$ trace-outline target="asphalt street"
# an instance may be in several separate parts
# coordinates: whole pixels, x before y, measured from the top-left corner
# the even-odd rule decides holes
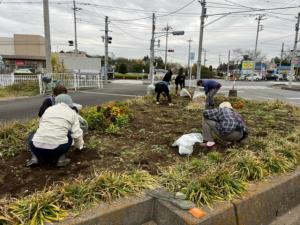
[[[95,105],[114,100],[121,100],[133,98],[137,96],[145,95],[147,86],[142,84],[141,82],[133,81],[124,82],[120,81],[110,84],[106,84],[103,89],[87,90],[81,90],[77,92],[71,92],[70,94],[75,102],[86,106]],[[274,100],[278,100],[300,106],[300,92],[284,90],[278,87],[274,87],[274,83],[270,82],[258,81],[251,82],[245,81],[239,81],[235,83],[235,87],[238,91],[238,95],[245,98],[259,100],[259,101]],[[0,100],[0,122],[4,122],[14,120],[26,120],[37,116],[38,109],[45,97],[42,96],[13,100]],[[219,93],[227,95],[230,88],[232,88],[233,82],[231,81],[227,81],[221,80],[222,88]]]

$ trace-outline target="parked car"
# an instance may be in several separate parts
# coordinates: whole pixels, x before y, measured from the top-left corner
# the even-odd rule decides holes
[[[256,74],[253,75],[253,80],[257,81],[262,80],[262,77],[260,75]],[[247,81],[252,81],[252,75],[248,75],[246,78]]]
[[[26,69],[18,69],[14,71],[14,75],[34,75],[34,72],[32,70],[27,68],[28,69],[24,68]]]
[[[246,78],[250,75],[241,75],[239,78],[239,80],[246,80]]]
[[[272,74],[268,73],[266,76],[266,80],[278,80],[279,77],[278,74]]]

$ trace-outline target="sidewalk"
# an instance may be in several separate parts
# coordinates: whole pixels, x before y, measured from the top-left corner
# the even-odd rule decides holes
[[[114,84],[137,84],[141,85],[143,84],[143,80],[112,80],[111,82]]]

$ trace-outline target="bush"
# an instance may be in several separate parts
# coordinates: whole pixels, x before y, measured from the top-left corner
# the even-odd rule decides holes
[[[127,65],[122,63],[119,68],[119,73],[124,74],[128,73],[128,70]]]
[[[120,74],[116,73],[118,74],[114,74],[114,78],[117,79],[123,79],[134,80],[143,79],[147,79],[148,77],[148,75],[136,74]]]

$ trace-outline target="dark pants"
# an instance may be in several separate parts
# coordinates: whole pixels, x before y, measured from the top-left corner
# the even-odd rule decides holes
[[[68,152],[72,144],[73,139],[72,138],[70,134],[68,134],[68,143],[60,145],[57,148],[53,149],[44,149],[35,147],[32,140],[34,134],[31,134],[29,137],[29,147],[31,151],[37,158],[45,160],[50,162],[58,159],[59,157]]]
[[[157,84],[156,84],[155,88],[155,92],[157,93],[156,97],[156,101],[159,102],[160,96],[162,93],[165,94],[168,99],[169,103],[171,103],[171,98],[169,93],[169,89],[167,85],[159,83]]]
[[[178,91],[178,86],[180,86],[180,90],[182,90],[184,87],[184,83],[182,82],[178,82],[180,83],[175,83],[176,87],[176,95]]]
[[[206,102],[206,106],[205,104],[206,109],[209,109],[214,107],[215,106],[214,97],[217,93],[220,90],[216,88],[217,89],[212,89],[207,93]]]

